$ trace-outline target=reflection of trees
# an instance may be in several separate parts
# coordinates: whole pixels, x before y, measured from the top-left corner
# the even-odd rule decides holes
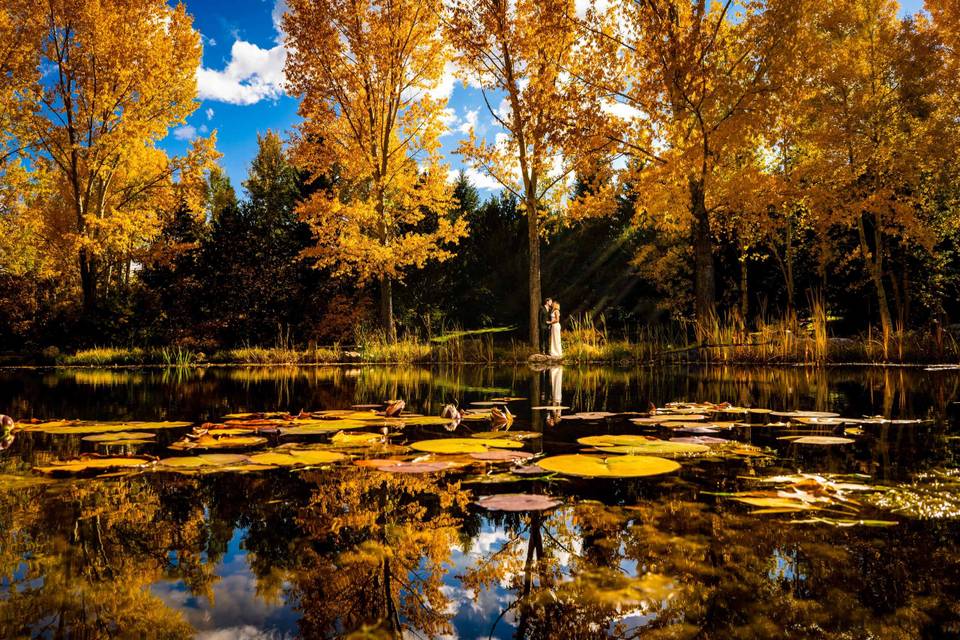
[[[0,493],[5,531],[17,533],[0,538],[0,571],[8,586],[5,598],[0,601],[0,637],[34,636],[100,638],[117,637],[191,638],[193,631],[178,612],[168,608],[149,591],[150,584],[162,578],[168,563],[162,549],[175,531],[158,519],[158,498],[144,482],[88,483],[57,484],[47,489]]]
[[[428,476],[389,474],[347,468],[315,476],[317,487],[298,519],[309,541],[300,549],[302,566],[291,578],[293,593],[302,613],[301,628],[304,637],[331,636],[377,622],[393,634],[410,633],[432,637],[449,629],[448,600],[441,587],[446,564],[459,538],[459,514],[469,497],[457,484],[448,485]]]

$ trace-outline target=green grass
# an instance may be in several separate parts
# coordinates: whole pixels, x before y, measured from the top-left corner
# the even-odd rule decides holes
[[[750,327],[736,316],[712,318],[702,323],[681,323],[644,327],[625,337],[610,337],[602,317],[597,321],[572,318],[563,336],[566,363],[743,363],[752,364],[895,363],[939,363],[960,361],[960,344],[953,335],[936,326],[926,331],[899,329],[886,337],[872,330],[851,338],[830,338],[825,309],[814,305],[815,314],[805,323],[796,319],[758,320]],[[503,327],[486,330],[449,332],[428,341],[412,336],[390,343],[378,332],[358,332],[356,351],[344,350],[340,345],[302,349],[288,342],[269,347],[251,345],[217,351],[211,356],[177,346],[158,348],[124,347],[95,347],[56,357],[55,363],[67,366],[106,366],[157,365],[179,367],[216,364],[300,365],[352,362],[403,364],[464,363],[525,363],[533,353],[529,346],[515,339],[494,343],[494,335],[509,330]]]

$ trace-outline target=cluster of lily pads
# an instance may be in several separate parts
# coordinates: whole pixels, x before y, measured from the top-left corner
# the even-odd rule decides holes
[[[632,433],[597,433],[576,440],[583,448],[577,452],[548,456],[523,449],[543,433],[513,430],[514,416],[507,405],[525,398],[501,397],[472,403],[466,410],[448,404],[439,417],[407,412],[403,400],[291,415],[285,412],[232,413],[213,423],[165,422],[33,421],[19,426],[23,431],[76,436],[108,451],[104,454],[87,454],[75,459],[55,461],[35,468],[40,475],[59,476],[85,473],[98,475],[147,471],[184,473],[255,472],[281,468],[303,469],[343,462],[385,473],[418,474],[481,468],[483,472],[467,481],[496,483],[559,475],[586,478],[634,478],[671,473],[681,469],[680,458],[767,457],[771,451],[723,435],[752,429],[787,430],[778,438],[792,444],[825,446],[853,444],[867,424],[900,424],[918,421],[893,421],[875,417],[843,418],[834,413],[807,411],[782,412],[714,403],[672,403],[643,412],[586,412],[561,414],[567,407],[542,404],[531,409],[549,411],[559,425],[578,423],[603,431],[611,423],[632,424]],[[782,488],[774,495],[750,493],[733,497],[750,504],[794,510],[810,510],[828,494],[841,509],[850,506],[839,498],[850,486],[820,483],[833,489],[816,493],[817,501],[805,494],[784,495]],[[553,498],[530,494],[500,494],[477,503],[487,509],[521,510],[546,509],[560,503]],[[171,429],[190,429],[167,448],[181,455],[158,457],[129,453],[137,447],[156,444],[158,432]],[[452,432],[451,436],[405,442],[405,429],[439,427]],[[120,447],[121,453],[110,455],[111,447]]]

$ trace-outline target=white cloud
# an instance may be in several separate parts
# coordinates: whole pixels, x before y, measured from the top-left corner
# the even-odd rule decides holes
[[[208,131],[208,127],[204,124],[198,128],[198,131],[201,133],[207,133]]]
[[[467,110],[462,121],[458,124],[457,131],[468,136],[471,131],[476,129],[479,111],[479,109],[473,109],[471,110]]]
[[[638,119],[643,117],[643,112],[628,104],[616,101],[605,101],[600,106],[600,110],[605,113],[624,120],[629,120]]]
[[[174,138],[178,140],[191,140],[197,136],[197,128],[191,125],[185,125],[175,128],[173,131]]]
[[[503,189],[503,185],[495,179],[487,174],[479,171],[471,167],[464,169],[466,176],[472,185],[480,190],[498,191]],[[457,179],[460,170],[452,169],[448,173],[448,181],[452,182]]]
[[[280,42],[283,38],[284,33],[282,27],[282,17],[288,8],[285,0],[275,0],[274,6],[271,13],[271,18],[275,29],[278,35],[277,42]]]
[[[200,67],[196,72],[200,100],[212,100],[241,105],[252,105],[264,99],[275,99],[283,93],[284,74],[283,70],[286,54],[284,46],[279,44],[269,49],[264,49],[254,44],[239,39],[232,45],[230,61],[222,71]]]
[[[214,114],[215,113],[213,108],[206,108],[205,113],[207,120],[211,120],[213,118]]]
[[[457,80],[457,67],[454,62],[449,61],[445,63],[442,75],[437,85],[428,92],[431,97],[438,100],[443,99],[450,99]],[[286,0],[278,0],[283,3]]]

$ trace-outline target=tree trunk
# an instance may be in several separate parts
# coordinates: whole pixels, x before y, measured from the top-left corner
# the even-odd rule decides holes
[[[691,203],[691,211],[694,218],[692,241],[694,253],[694,277],[695,315],[698,321],[704,321],[715,313],[715,277],[709,220],[705,202],[704,182],[702,178],[696,177],[690,177],[689,184]]]
[[[394,343],[396,340],[396,332],[393,314],[392,297],[392,281],[389,276],[381,275],[380,280],[380,307],[381,325],[388,343]]]
[[[871,250],[867,238],[864,218],[861,214],[858,219],[858,230],[862,252],[867,265],[870,276],[875,286],[878,299],[878,307],[884,339],[885,350],[887,339],[891,336],[893,331],[891,314],[885,286],[883,280],[882,248],[878,230],[875,234],[875,248]]]
[[[79,253],[79,267],[81,283],[83,310],[87,315],[95,311],[97,306],[97,285],[96,281],[97,277],[95,259],[87,253],[86,249],[81,249]]]
[[[748,258],[745,253],[740,259],[740,312],[742,320],[746,325],[749,314],[749,301],[748,278]]]
[[[527,213],[529,253],[528,289],[529,299],[529,339],[530,345],[534,352],[539,352],[541,346],[539,342],[540,335],[539,310],[542,298],[541,287],[540,243],[539,232],[539,224],[536,199],[528,196],[526,204]]]

